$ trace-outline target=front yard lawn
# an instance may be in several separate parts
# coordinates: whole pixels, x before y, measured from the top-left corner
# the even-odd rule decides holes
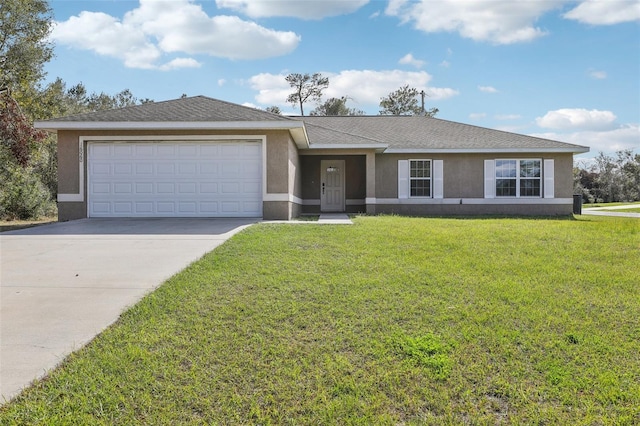
[[[0,410],[0,424],[497,424],[640,424],[640,220],[588,216],[575,219],[446,219],[386,217],[355,217],[353,226],[262,224],[249,228],[168,281],[133,308],[87,346],[72,355],[57,369]]]

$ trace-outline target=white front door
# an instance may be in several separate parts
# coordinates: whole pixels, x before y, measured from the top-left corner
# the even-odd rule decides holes
[[[345,184],[344,180],[345,174],[345,160],[321,160],[321,212],[345,212]]]

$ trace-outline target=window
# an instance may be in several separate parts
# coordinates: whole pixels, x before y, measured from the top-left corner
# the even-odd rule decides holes
[[[506,159],[495,160],[496,191],[495,195],[498,197],[541,197],[541,160],[537,159],[524,159],[520,160]]]
[[[409,173],[410,197],[431,197],[431,160],[409,160]]]

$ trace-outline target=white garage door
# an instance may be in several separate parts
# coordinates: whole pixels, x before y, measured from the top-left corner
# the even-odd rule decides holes
[[[173,142],[88,142],[88,217],[262,217],[262,154],[261,143],[257,141],[239,141]]]

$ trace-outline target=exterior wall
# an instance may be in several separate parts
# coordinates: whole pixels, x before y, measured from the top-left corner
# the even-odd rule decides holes
[[[301,195],[303,200],[302,213],[320,213],[320,207],[321,170],[320,165],[322,160],[345,160],[345,185],[346,211],[350,213],[365,212],[366,184],[366,155],[300,155],[301,179]]]
[[[289,170],[288,181],[288,192],[293,195],[293,201],[291,203],[291,208],[289,216],[289,219],[300,216],[302,212],[301,195],[302,197],[301,184],[301,180],[302,172],[300,164],[300,159],[297,147],[292,139],[289,139],[288,148]]]
[[[81,219],[87,217],[87,209],[86,202],[58,202],[58,221],[65,221]]]
[[[573,211],[571,202],[565,202],[561,199],[571,199],[573,191],[573,180],[572,176],[573,158],[572,153],[546,154],[536,153],[532,154],[519,153],[509,154],[376,154],[376,204],[370,209],[370,213],[391,213],[409,215],[444,215],[459,214],[463,215],[486,214],[513,215],[554,215],[569,214]],[[536,198],[502,198],[489,200],[484,198],[484,160],[491,160],[500,158],[519,159],[554,159],[554,199]],[[429,199],[420,204],[418,200],[403,204],[399,202],[385,203],[384,199],[398,199],[398,160],[420,159],[443,160],[443,199]]]
[[[247,136],[266,136],[266,182],[267,194],[280,194],[287,199],[296,189],[296,175],[300,174],[297,148],[287,130],[271,130],[267,131],[235,129],[226,131],[170,131],[121,131],[117,130],[101,131],[82,130],[78,131],[58,131],[58,194],[77,194],[80,189],[80,175],[79,164],[80,158],[86,159],[86,143],[83,149],[83,153],[79,153],[79,137],[100,137],[111,136],[115,137],[160,136],[234,136],[238,135]],[[87,195],[86,191],[87,161],[84,161],[83,179],[85,180],[82,201],[58,201],[59,221],[73,220],[87,217]],[[271,201],[263,200],[263,218],[268,219],[282,219],[287,220],[300,214],[301,208],[292,205],[285,208],[266,205]]]

